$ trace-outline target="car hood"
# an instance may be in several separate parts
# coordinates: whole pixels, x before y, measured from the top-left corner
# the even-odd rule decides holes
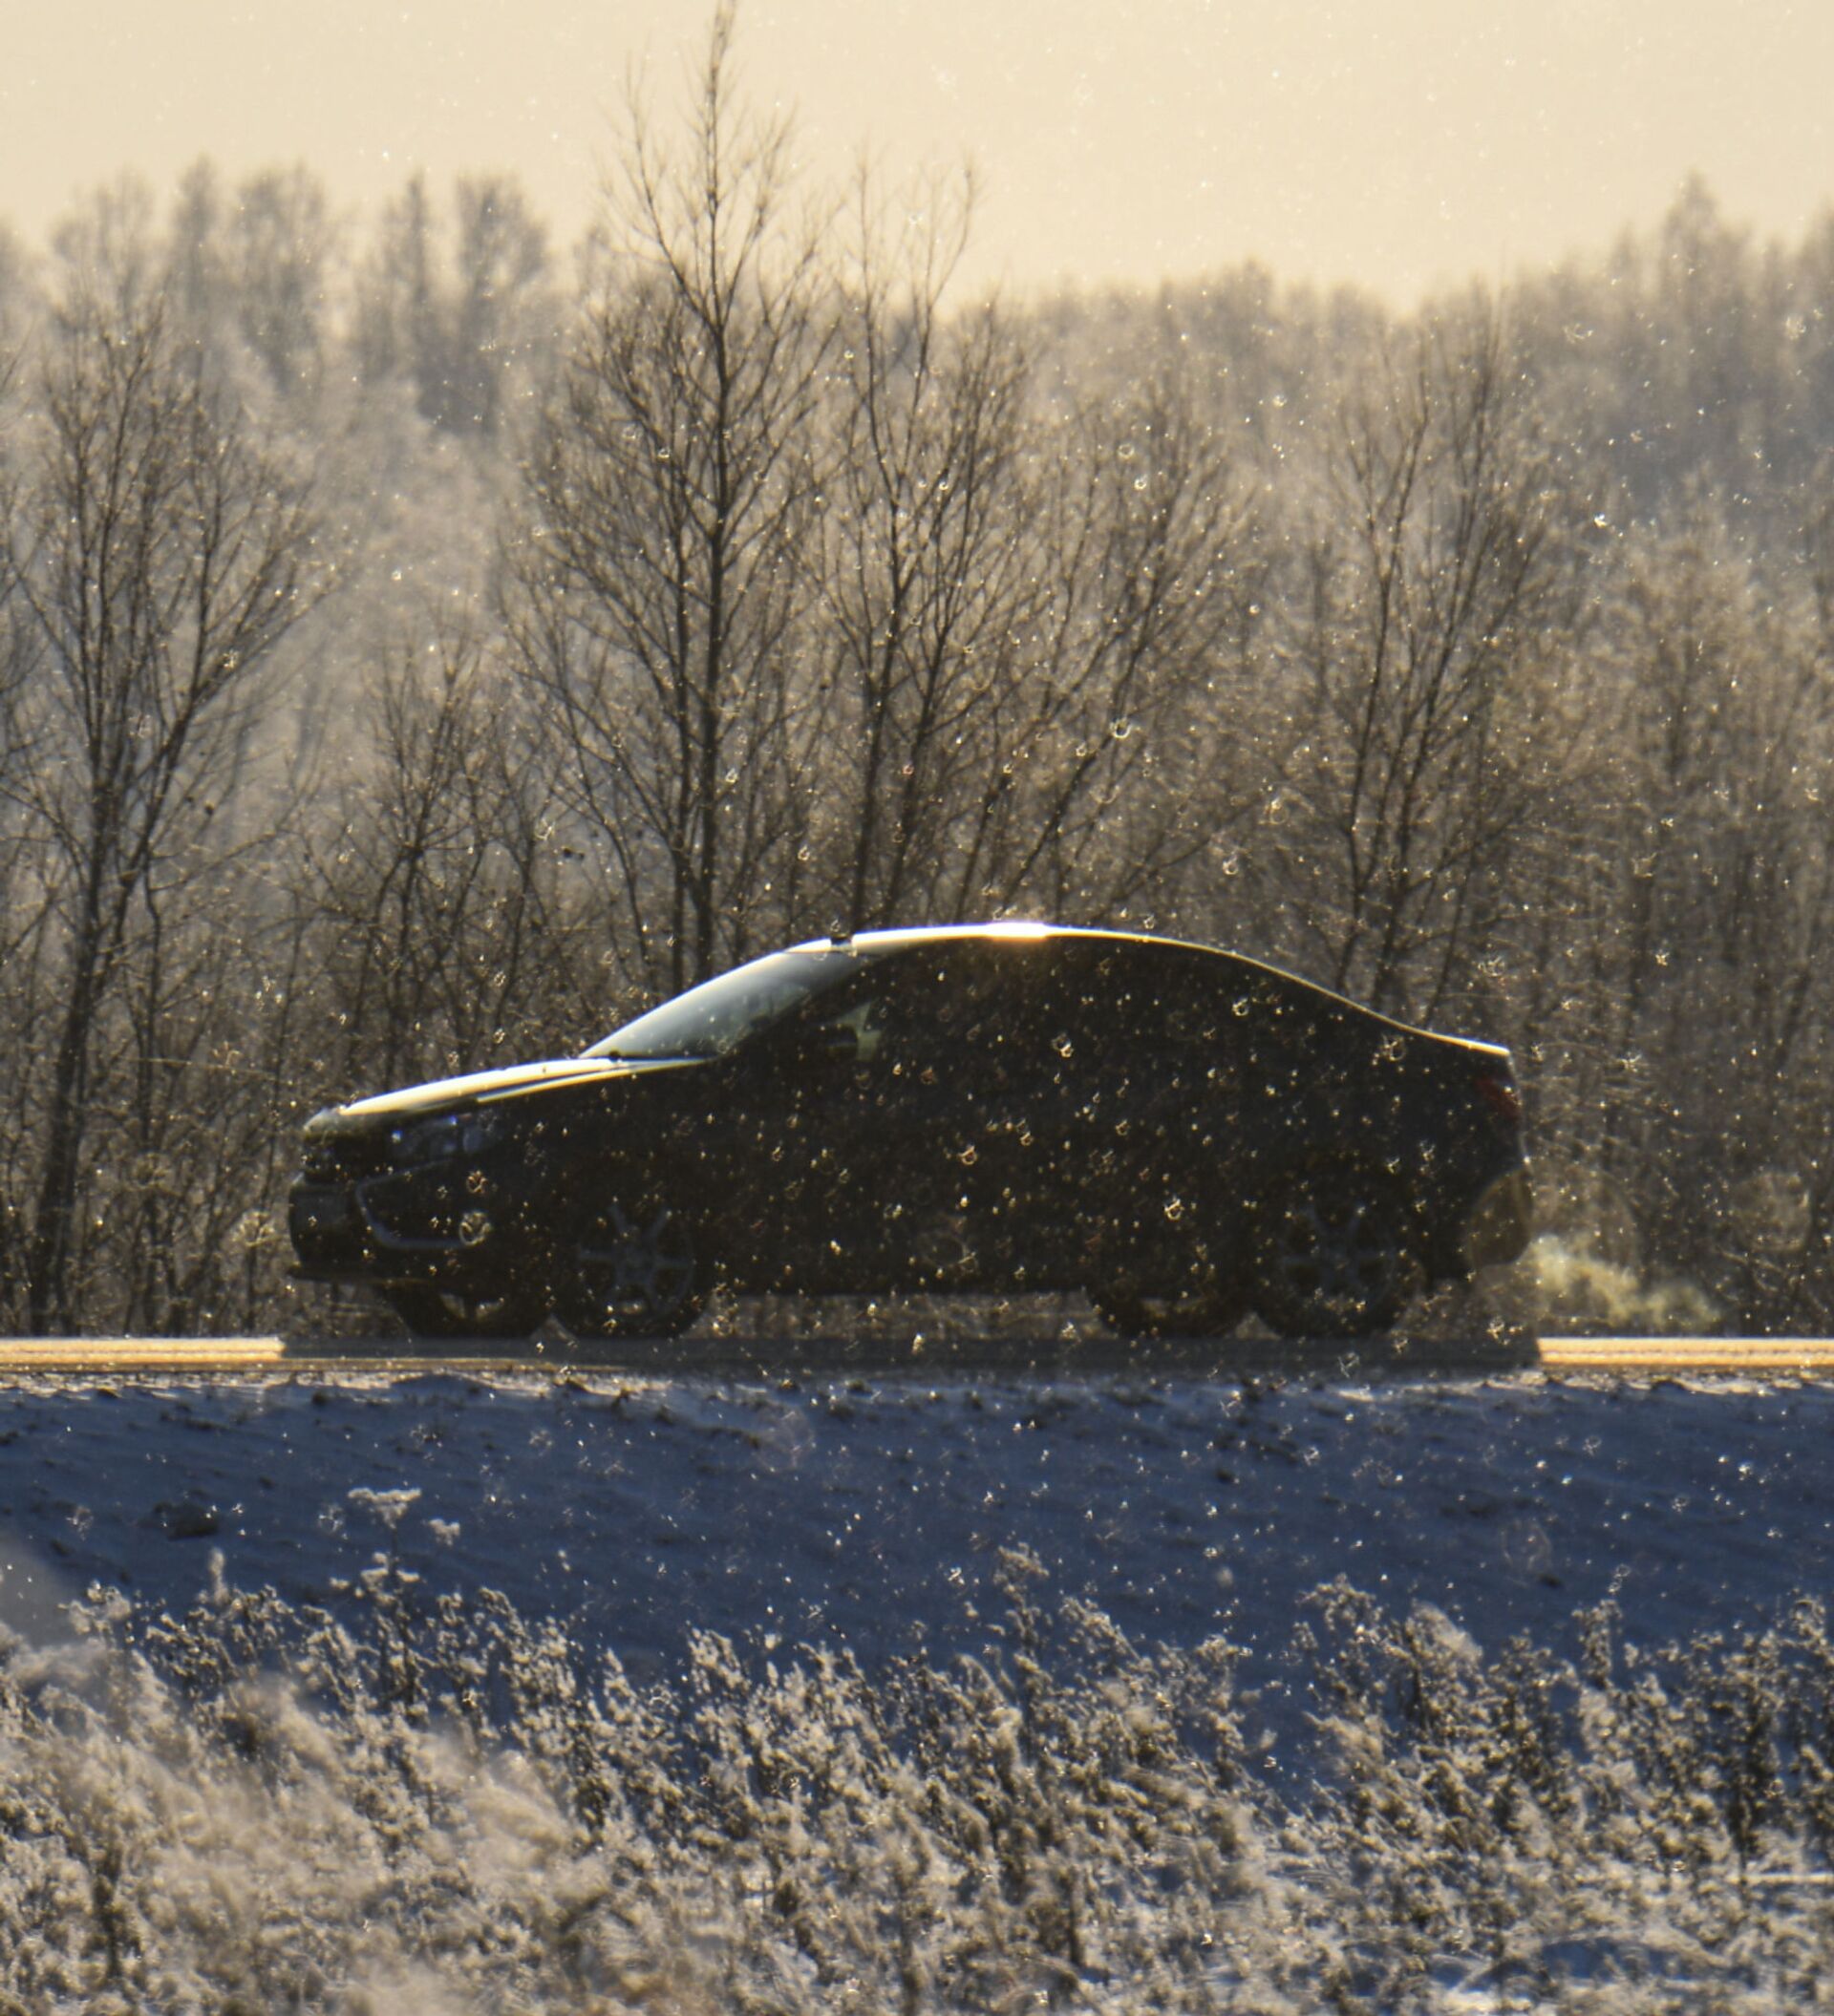
[[[583,1084],[695,1067],[706,1060],[692,1058],[642,1059],[575,1057],[536,1062],[427,1082],[367,1097],[337,1109],[338,1117],[358,1120],[395,1118],[476,1103],[493,1103],[565,1084]]]

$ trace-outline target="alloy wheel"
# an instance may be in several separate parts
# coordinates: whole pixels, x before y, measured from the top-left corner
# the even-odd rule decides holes
[[[666,1203],[653,1200],[629,1206],[619,1200],[591,1209],[578,1221],[567,1250],[567,1279],[557,1285],[556,1304],[562,1318],[578,1336],[672,1335],[689,1326],[699,1314],[705,1299],[702,1269],[689,1222]]]
[[[1418,1269],[1407,1245],[1405,1214],[1397,1195],[1373,1178],[1357,1183],[1325,1178],[1313,1182],[1290,1184],[1275,1199],[1266,1219],[1257,1265],[1259,1307],[1272,1326],[1288,1335],[1362,1335],[1390,1324],[1415,1284]]]

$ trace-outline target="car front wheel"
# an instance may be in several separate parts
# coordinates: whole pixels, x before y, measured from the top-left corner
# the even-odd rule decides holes
[[[1262,1209],[1255,1263],[1255,1303],[1258,1312],[1277,1332],[1290,1337],[1362,1336],[1388,1326],[1418,1285],[1421,1272],[1410,1245],[1411,1220],[1404,1198],[1396,1184],[1378,1171],[1327,1170],[1297,1175],[1280,1183]]]
[[[1180,1294],[1153,1293],[1131,1284],[1116,1283],[1091,1290],[1089,1299],[1107,1326],[1122,1336],[1140,1339],[1224,1337],[1234,1331],[1247,1313],[1247,1303],[1233,1288],[1215,1285]]]
[[[653,1199],[627,1204],[620,1201],[589,1206],[578,1215],[562,1248],[552,1295],[556,1312],[575,1337],[675,1336],[687,1330],[700,1316],[708,1295],[707,1269],[697,1252],[691,1224],[665,1202]]]

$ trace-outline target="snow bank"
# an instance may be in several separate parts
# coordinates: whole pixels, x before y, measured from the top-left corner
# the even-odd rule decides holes
[[[351,1514],[352,1490],[411,1488],[421,1494],[398,1539],[403,1560],[431,1586],[464,1596],[488,1587],[650,1675],[678,1667],[691,1630],[717,1630],[766,1648],[806,1641],[844,1645],[867,1662],[923,1641],[939,1647],[978,1643],[998,1550],[1023,1546],[1044,1564],[1056,1593],[1098,1603],[1134,1636],[1189,1645],[1220,1631],[1248,1649],[1254,1683],[1272,1677],[1302,1591],[1343,1574],[1397,1611],[1430,1601],[1491,1649],[1521,1630],[1558,1643],[1573,1611],[1611,1597],[1643,1643],[1769,1618],[1799,1590],[1825,1584],[1834,1525],[1834,1390],[1815,1386],[1546,1381],[1538,1375],[1433,1381],[1234,1383],[1143,1377],[968,1381],[646,1382],[585,1373],[553,1377],[354,1376],[338,1381],[46,1383],[0,1391],[0,1619],[37,1638],[92,1581],[181,1608],[202,1585],[205,1552],[220,1548],[230,1582],[323,1603],[371,1561],[373,1526]]]

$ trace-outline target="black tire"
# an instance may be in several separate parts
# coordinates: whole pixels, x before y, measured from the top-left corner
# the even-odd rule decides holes
[[[709,1293],[709,1269],[697,1251],[692,1224],[661,1199],[645,1199],[629,1204],[614,1200],[589,1206],[577,1213],[558,1252],[551,1294],[555,1312],[576,1338],[672,1337],[686,1332],[703,1312]]]
[[[1397,1184],[1382,1171],[1327,1167],[1284,1178],[1261,1206],[1254,1262],[1254,1304],[1259,1314],[1276,1332],[1289,1337],[1362,1337],[1389,1326],[1420,1284],[1422,1272],[1413,1250],[1413,1216]]]
[[[428,1286],[398,1286],[384,1290],[382,1299],[413,1337],[429,1340],[524,1338],[546,1317],[543,1298],[525,1288],[514,1288],[495,1297],[471,1297]]]
[[[1224,1337],[1232,1333],[1248,1313],[1247,1301],[1231,1288],[1217,1287],[1177,1295],[1149,1293],[1131,1284],[1115,1284],[1090,1290],[1090,1301],[1107,1326],[1121,1336],[1141,1339]]]

